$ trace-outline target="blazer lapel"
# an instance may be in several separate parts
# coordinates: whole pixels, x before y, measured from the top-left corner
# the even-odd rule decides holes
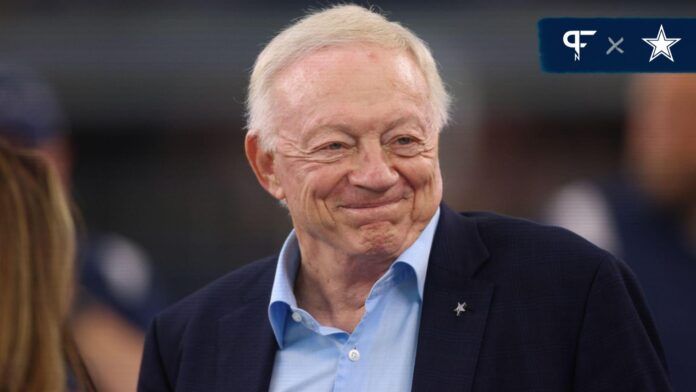
[[[267,391],[269,387],[277,346],[268,317],[267,309],[275,270],[274,266],[268,270],[258,281],[254,282],[252,290],[244,299],[245,303],[237,307],[219,320],[217,330],[210,333],[217,333],[218,339],[217,352],[216,391]]]
[[[440,391],[470,391],[473,384],[479,350],[482,341],[494,287],[492,283],[474,279],[474,275],[488,257],[488,252],[478,234],[476,223],[452,211],[443,204],[440,219],[433,243],[426,278],[413,381],[413,391],[429,391],[434,388]],[[465,312],[454,312],[458,305],[466,302]]]

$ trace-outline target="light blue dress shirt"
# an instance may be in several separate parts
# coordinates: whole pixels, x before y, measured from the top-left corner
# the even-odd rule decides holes
[[[318,323],[312,315],[297,306],[293,288],[300,261],[299,245],[294,230],[287,238],[280,253],[268,311],[271,325],[280,348],[276,354],[270,386],[271,392],[300,391],[334,392],[353,391],[410,391],[412,382],[424,285],[430,251],[440,212],[439,208],[416,241],[398,257],[388,270],[373,286],[367,298],[363,317],[352,333]]]

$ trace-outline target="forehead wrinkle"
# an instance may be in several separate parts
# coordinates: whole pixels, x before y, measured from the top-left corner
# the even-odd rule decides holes
[[[368,112],[361,109],[361,106],[370,107],[385,100],[394,102],[403,101],[404,96],[416,106],[417,117],[424,117],[418,123],[427,130],[430,115],[427,84],[424,76],[408,51],[387,49],[372,45],[343,46],[323,48],[301,57],[278,72],[271,86],[271,92],[276,98],[276,116],[285,129],[299,130],[303,133],[313,132],[314,128],[325,126],[324,122],[334,125],[340,125],[339,131],[353,131],[347,124],[353,125],[357,120],[372,125],[384,118],[376,114],[373,119],[356,119],[353,114],[345,121],[339,120],[343,114],[353,112]],[[384,60],[382,68],[374,68],[374,64],[379,64],[380,59]],[[315,117],[320,113],[324,119]],[[340,118],[335,122],[334,117]]]
[[[320,85],[322,81],[329,79],[342,85],[355,81],[357,77],[368,74],[380,68],[374,68],[380,59],[388,59],[384,64],[392,72],[386,72],[387,82],[390,88],[398,87],[410,90],[420,97],[428,95],[427,83],[423,74],[410,53],[404,50],[390,49],[371,44],[349,44],[345,45],[327,47],[313,51],[297,59],[279,71],[274,80],[273,87],[279,87],[294,96],[302,89],[296,88],[298,84],[307,86]],[[350,69],[350,65],[363,65],[361,70]],[[368,86],[375,87],[371,80]]]

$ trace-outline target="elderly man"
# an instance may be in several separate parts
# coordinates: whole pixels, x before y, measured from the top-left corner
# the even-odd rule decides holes
[[[140,391],[359,391],[454,390],[459,391],[562,390],[669,391],[662,350],[637,283],[625,265],[566,231],[488,214],[456,214],[441,203],[442,183],[438,159],[439,130],[446,124],[449,100],[427,46],[407,29],[359,6],[339,6],[305,17],[275,37],[259,56],[252,74],[249,95],[249,130],[246,140],[247,157],[262,187],[288,207],[294,228],[278,254],[232,272],[159,315],[148,333],[139,386]]]

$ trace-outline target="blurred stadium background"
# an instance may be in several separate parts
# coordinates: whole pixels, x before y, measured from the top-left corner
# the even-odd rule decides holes
[[[257,184],[243,156],[245,86],[256,55],[273,34],[309,9],[325,6],[327,2],[270,1],[6,1],[0,2],[0,60],[34,68],[54,87],[67,114],[75,158],[74,192],[89,229],[121,233],[141,245],[158,268],[173,301],[225,272],[257,258],[277,251],[291,226],[286,214]],[[618,2],[611,6],[603,2],[456,2],[378,1],[370,2],[429,41],[454,99],[454,123],[443,132],[441,154],[445,179],[445,201],[460,210],[491,210],[535,219],[555,189],[578,178],[596,178],[615,172],[620,164],[626,76],[597,74],[582,75],[544,74],[539,69],[536,22],[544,16],[696,16],[694,2]]]

